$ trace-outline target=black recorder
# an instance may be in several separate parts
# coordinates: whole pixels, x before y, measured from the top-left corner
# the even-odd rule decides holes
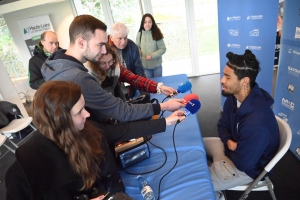
[[[115,153],[117,160],[120,165],[121,168],[126,168],[135,164],[145,159],[150,157],[150,151],[147,143],[146,142],[151,139],[152,136],[148,136],[146,137],[142,137],[135,139],[130,140],[125,142],[119,143],[115,145]]]

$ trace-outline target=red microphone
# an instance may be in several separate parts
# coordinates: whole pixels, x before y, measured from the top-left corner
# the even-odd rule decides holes
[[[198,95],[194,94],[189,94],[184,97],[184,102],[183,100],[182,104],[186,105],[189,101],[193,99],[198,100],[199,100],[199,99]]]

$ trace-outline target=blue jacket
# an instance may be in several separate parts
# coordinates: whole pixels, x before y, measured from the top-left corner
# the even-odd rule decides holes
[[[274,114],[270,106],[274,103],[274,101],[271,96],[264,90],[260,88],[257,83],[256,83],[250,94],[244,101],[238,109],[237,106],[237,100],[233,95],[228,97],[227,98],[224,104],[224,108],[223,113],[218,123],[218,130],[219,136],[224,144],[225,148],[225,153],[233,162],[238,169],[244,172],[249,176],[254,179],[262,172],[265,166],[275,155],[279,146],[279,131],[277,122]],[[230,139],[237,142],[237,149],[234,151],[229,150],[227,146],[227,141]]]
[[[122,54],[124,61],[125,59],[127,69],[134,73],[134,74],[145,77],[144,69],[140,58],[140,55],[138,47],[132,40],[128,39],[128,41],[126,46],[123,50],[122,48]],[[130,98],[134,97],[136,90],[135,88],[131,86],[130,88],[130,92],[129,96]],[[109,44],[114,47],[116,48],[111,40],[109,40]]]

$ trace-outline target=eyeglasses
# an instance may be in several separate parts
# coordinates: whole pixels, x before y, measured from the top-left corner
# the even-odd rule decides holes
[[[111,61],[105,62],[100,62],[100,67],[106,67],[106,65],[110,66],[116,61],[113,59],[109,60]]]

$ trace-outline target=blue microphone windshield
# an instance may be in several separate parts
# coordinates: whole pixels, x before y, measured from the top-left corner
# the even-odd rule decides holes
[[[178,87],[177,92],[180,93],[184,93],[191,89],[192,88],[192,84],[188,81],[181,83]]]
[[[196,99],[193,99],[191,100],[187,103],[185,109],[186,107],[186,111],[184,112],[185,116],[187,116],[191,114],[194,114],[200,109],[201,105],[200,101]]]

